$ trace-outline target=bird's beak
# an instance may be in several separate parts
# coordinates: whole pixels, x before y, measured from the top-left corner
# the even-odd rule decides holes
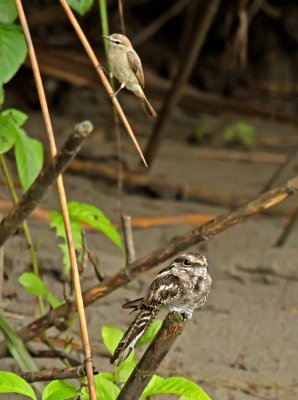
[[[103,35],[103,38],[109,40],[107,41],[111,41],[110,36],[106,35]]]

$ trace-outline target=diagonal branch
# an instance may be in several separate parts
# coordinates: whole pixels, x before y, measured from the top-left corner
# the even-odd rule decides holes
[[[112,102],[125,128],[129,135],[141,158],[145,166],[147,167],[147,163],[140,147],[129,123],[115,95],[112,98],[113,90],[107,78],[99,61],[91,47],[76,19],[66,0],[59,0],[68,18],[76,32],[88,56],[96,70],[100,78],[105,89],[112,100]]]
[[[177,237],[164,246],[159,248],[128,266],[122,269],[112,277],[106,279],[99,284],[85,291],[83,295],[85,308],[97,300],[107,295],[136,277],[174,256],[178,253],[185,250],[191,246],[207,240],[219,233],[270,207],[286,199],[298,191],[298,175],[281,186],[266,192],[239,206],[230,212],[224,213],[220,215],[211,221],[182,235]],[[44,331],[49,328],[60,323],[70,317],[69,304],[63,304],[20,330],[16,333],[26,342],[39,335]],[[0,342],[0,357],[6,353],[6,349],[5,342]],[[70,307],[74,309],[74,303]]]
[[[148,161],[150,165],[155,156],[162,134],[174,108],[180,97],[183,85],[188,79],[192,71],[198,56],[202,48],[210,28],[216,16],[220,4],[220,0],[211,0],[206,2],[205,9],[201,21],[198,22],[191,38],[191,43],[188,48],[187,52],[183,51],[181,57],[179,68],[175,78],[165,100],[164,104],[147,146],[145,152],[145,157]]]
[[[166,317],[160,329],[151,343],[146,350],[143,356],[125,383],[116,400],[130,400],[139,399],[142,393],[163,360],[173,345],[177,338],[183,331],[185,324],[180,315],[176,313],[169,313]]]
[[[15,232],[18,227],[31,213],[36,207],[48,189],[56,180],[59,175],[65,170],[67,166],[72,160],[80,149],[85,139],[89,136],[93,129],[92,124],[88,121],[75,125],[75,132],[71,134],[56,157],[52,160],[50,164],[45,167],[36,180],[29,189],[22,197],[18,203],[5,215],[0,223],[0,247],[4,244],[7,239]]]

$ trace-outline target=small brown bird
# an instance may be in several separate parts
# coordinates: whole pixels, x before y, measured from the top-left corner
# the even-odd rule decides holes
[[[121,34],[115,33],[109,36],[104,35],[103,37],[109,41],[110,47],[108,53],[108,57],[111,70],[111,76],[115,76],[121,84],[120,88],[113,94],[115,96],[125,87],[136,95],[140,100],[144,110],[149,117],[156,117],[156,113],[155,111],[145,96],[143,89],[145,85],[144,76],[141,61],[139,57],[133,48],[131,43],[127,37]]]
[[[118,345],[111,359],[111,363],[116,362],[118,366],[125,360],[134,348],[136,343],[141,337],[154,319],[157,313],[161,308],[165,308],[172,312],[179,312],[184,319],[191,319],[194,311],[202,307],[206,302],[211,286],[212,280],[209,274],[209,266],[205,257],[196,253],[187,253],[177,257],[168,267],[159,272],[151,284],[147,293],[144,297],[124,304],[122,308],[131,309],[138,312],[135,319],[131,324]]]

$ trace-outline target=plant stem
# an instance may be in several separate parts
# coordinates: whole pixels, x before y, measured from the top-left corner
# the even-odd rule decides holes
[[[32,238],[29,227],[26,221],[23,221],[23,228],[25,236],[27,241],[32,261],[33,271],[36,276],[40,276],[37,256]],[[8,164],[4,155],[0,155],[0,160],[4,173],[7,183],[8,187],[14,202],[17,204],[19,200],[17,193],[14,186],[11,172]],[[43,299],[41,295],[38,296],[40,311],[41,315],[45,315],[45,307]]]

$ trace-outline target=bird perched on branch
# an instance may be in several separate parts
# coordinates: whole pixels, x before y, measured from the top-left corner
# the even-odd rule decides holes
[[[109,36],[104,35],[103,37],[110,42],[108,57],[111,70],[111,76],[115,76],[121,84],[120,88],[112,94],[115,96],[125,87],[134,93],[140,100],[144,110],[149,117],[156,117],[156,113],[146,97],[143,90],[145,85],[144,75],[140,58],[134,50],[130,41],[127,37],[121,34],[116,33]]]
[[[172,312],[179,312],[184,319],[191,319],[194,310],[203,306],[206,300],[210,290],[212,280],[209,274],[209,267],[206,258],[202,255],[194,253],[187,253],[177,257],[168,267],[159,272],[151,284],[145,297],[124,304],[123,308],[139,311],[135,319],[131,324],[118,345],[111,359],[111,363],[117,362],[118,365],[124,361],[132,351],[136,344],[155,317],[157,313],[161,308],[165,308]]]

